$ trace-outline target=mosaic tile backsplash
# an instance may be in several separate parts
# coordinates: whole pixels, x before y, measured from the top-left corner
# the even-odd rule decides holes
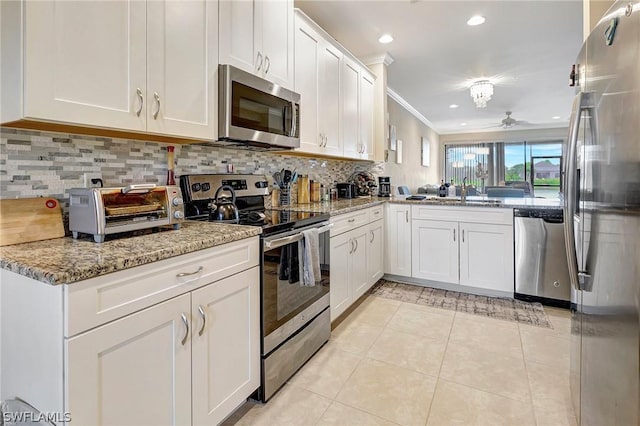
[[[167,169],[167,144],[118,139],[16,130],[3,128],[0,132],[0,198],[33,197],[45,196],[60,199],[66,212],[69,189],[84,186],[84,173],[100,173],[105,186],[122,186],[133,183],[148,183],[165,184]],[[344,161],[287,156],[270,153],[195,145],[175,145],[175,175],[201,173],[226,173],[228,164],[232,164],[236,173],[266,174],[269,178],[274,172],[283,168],[297,169],[299,173],[306,173],[314,180],[318,180],[325,186],[332,185],[334,181],[344,182],[355,172],[367,171],[377,176],[384,172],[384,163]]]

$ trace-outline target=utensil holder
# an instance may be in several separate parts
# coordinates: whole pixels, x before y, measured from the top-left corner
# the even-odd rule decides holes
[[[281,188],[280,191],[279,198],[280,202],[280,206],[287,206],[291,204],[290,189],[291,188]]]

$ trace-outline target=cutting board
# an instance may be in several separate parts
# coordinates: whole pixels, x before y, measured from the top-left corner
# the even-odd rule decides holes
[[[39,198],[7,199],[0,200],[0,246],[57,238],[65,236],[60,204],[55,198]]]

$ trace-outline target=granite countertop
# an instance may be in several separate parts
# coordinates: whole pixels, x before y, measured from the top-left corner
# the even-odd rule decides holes
[[[485,196],[471,196],[467,197],[467,204],[461,205],[458,197],[436,197],[430,196],[423,200],[407,200],[402,196],[397,196],[389,200],[390,203],[399,204],[431,205],[435,206],[468,207],[481,207],[510,208],[508,209],[521,208],[550,209],[559,209],[563,208],[563,202],[558,199],[534,198],[495,197],[489,198]]]
[[[185,221],[178,230],[169,229],[156,232],[149,230],[142,231],[139,235],[128,237],[107,236],[107,241],[99,244],[94,242],[91,236],[85,236],[77,240],[67,237],[0,247],[0,267],[33,279],[54,285],[75,282],[192,252],[259,235],[262,231],[260,227],[210,223],[206,222]]]
[[[319,203],[299,204],[295,204],[287,206],[271,207],[275,210],[286,210],[303,212],[322,213],[327,213],[333,216],[347,213],[383,204],[389,200],[389,198],[369,197],[360,197],[362,198],[346,199],[340,199],[333,201]]]

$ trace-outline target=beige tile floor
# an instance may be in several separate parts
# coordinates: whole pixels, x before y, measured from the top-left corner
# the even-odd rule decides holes
[[[249,402],[242,407],[225,423],[243,425],[495,425],[527,425],[550,426],[576,425],[569,388],[569,356],[570,314],[566,311],[545,307],[554,329],[541,328],[370,296],[333,331],[331,339],[266,405]]]

